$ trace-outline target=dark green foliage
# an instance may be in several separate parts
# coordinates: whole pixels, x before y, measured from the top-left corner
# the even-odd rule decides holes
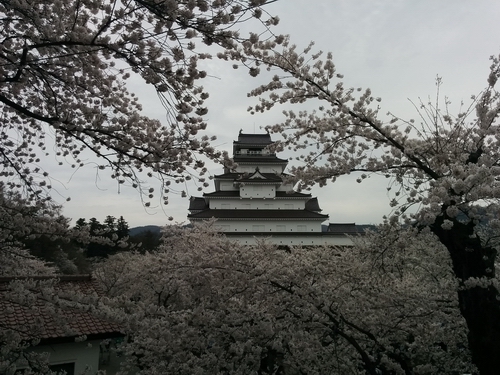
[[[149,229],[138,233],[130,238],[130,242],[141,246],[137,249],[142,252],[151,251],[155,249],[159,246],[161,237],[161,233],[158,231],[153,231]]]
[[[22,242],[26,249],[34,256],[56,266],[61,274],[87,274],[90,270],[89,264],[83,251],[75,242],[61,239],[51,239],[43,234],[42,236],[32,239],[25,239]]]
[[[124,247],[119,244],[128,243],[129,229],[129,225],[121,215],[118,220],[114,217],[109,215],[105,218],[104,223],[99,222],[96,218],[91,218],[88,223],[84,218],[78,219],[75,226],[77,228],[88,228],[91,240],[87,245],[79,244],[85,246],[86,250],[85,252],[87,257],[99,257],[104,258],[115,253],[124,248]]]

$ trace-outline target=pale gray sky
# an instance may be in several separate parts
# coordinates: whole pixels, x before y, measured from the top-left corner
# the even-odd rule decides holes
[[[382,113],[389,111],[403,118],[415,118],[416,114],[408,99],[416,101],[435,95],[435,79],[438,74],[443,80],[441,91],[457,106],[485,88],[490,56],[500,53],[500,2],[496,0],[418,0],[280,0],[267,8],[270,13],[279,16],[281,21],[275,32],[290,34],[295,44],[303,48],[313,39],[317,49],[332,52],[338,73],[344,74],[345,87],[370,87],[373,95],[382,98]],[[105,175],[96,177],[96,169],[89,165],[77,171],[68,179],[68,171],[58,167],[50,171],[61,183],[57,188],[64,197],[71,196],[71,201],[64,204],[63,214],[74,219],[95,217],[102,221],[106,215],[122,216],[133,226],[152,224],[167,225],[167,217],[172,215],[177,222],[186,221],[188,200],[177,195],[172,195],[168,206],[144,209],[137,191],[122,186],[120,193],[116,184]],[[245,70],[230,70],[227,65],[214,60],[208,64],[210,77],[203,84],[210,92],[207,134],[218,137],[214,145],[230,151],[240,129],[247,133],[260,132],[259,128],[282,120],[280,111],[252,117],[245,109],[256,101],[246,97],[248,91],[263,82],[249,76]],[[386,192],[387,180],[372,178],[361,184],[348,177],[324,188],[314,188],[312,194],[318,197],[324,214],[329,214],[332,222],[379,223],[383,215],[390,212]],[[163,110],[154,91],[132,83],[132,88],[143,102],[145,114],[163,119]],[[217,175],[223,170],[215,166],[210,172]],[[194,188],[190,188],[187,194],[200,195]],[[205,192],[214,190],[212,185]]]

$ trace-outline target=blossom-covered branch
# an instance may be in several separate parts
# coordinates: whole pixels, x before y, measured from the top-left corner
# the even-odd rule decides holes
[[[202,183],[205,170],[203,157],[218,158],[221,154],[211,146],[209,138],[198,134],[207,127],[204,117],[208,110],[204,104],[209,95],[199,83],[208,74],[199,67],[199,61],[212,58],[214,52],[225,59],[241,59],[237,49],[248,37],[241,36],[234,26],[242,22],[256,21],[256,28],[272,37],[269,26],[277,21],[264,20],[266,0],[157,1],[139,0],[124,2],[115,0],[97,1],[93,0],[36,2],[0,0],[0,16],[3,26],[0,36],[0,105],[3,117],[0,133],[2,140],[1,173],[10,189],[23,189],[32,200],[51,195],[50,177],[41,172],[40,163],[53,147],[56,159],[67,161],[72,168],[84,167],[89,152],[98,157],[97,163],[100,168],[108,168],[118,183],[127,183],[139,188],[144,180],[140,171],[148,172],[162,180],[184,181],[185,177],[196,173]],[[166,122],[140,115],[141,105],[137,96],[128,90],[126,82],[132,75],[155,88],[166,111]]]
[[[461,310],[470,328],[469,344],[481,374],[495,374],[500,365],[496,354],[500,349],[496,336],[500,334],[500,302],[496,269],[498,244],[492,240],[500,228],[498,215],[500,199],[500,133],[498,123],[500,108],[500,93],[494,88],[500,74],[500,58],[493,56],[487,87],[479,96],[473,96],[471,106],[456,115],[450,113],[447,100],[441,109],[439,94],[435,103],[422,104],[417,107],[421,122],[400,119],[389,112],[386,118],[380,115],[380,99],[371,94],[371,90],[345,88],[342,75],[337,74],[332,54],[312,53],[313,43],[302,52],[285,40],[281,49],[273,47],[272,54],[267,44],[258,41],[244,44],[242,52],[272,73],[269,83],[261,85],[248,94],[259,98],[259,104],[249,108],[252,113],[270,110],[278,104],[292,104],[297,106],[308,101],[315,110],[295,110],[286,109],[284,122],[269,127],[270,131],[280,133],[284,139],[280,147],[300,151],[299,160],[304,163],[291,171],[306,186],[317,184],[323,186],[341,176],[357,171],[366,171],[357,179],[360,183],[372,173],[380,174],[392,180],[392,185],[399,185],[390,204],[395,210],[389,220],[395,225],[401,222],[421,229],[429,228],[448,249],[455,274],[462,283],[458,292]],[[407,210],[412,206],[418,209]]]

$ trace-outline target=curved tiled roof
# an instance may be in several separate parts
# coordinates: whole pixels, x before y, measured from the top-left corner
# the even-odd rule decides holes
[[[318,199],[315,197],[316,198],[312,198],[306,202],[305,209],[308,210],[316,212],[318,212],[322,211],[319,205]]]
[[[225,173],[220,175],[213,175],[214,179],[218,179],[233,180],[238,179],[241,174],[242,173],[230,172],[229,173]]]
[[[283,181],[281,177],[276,174],[272,173],[265,173],[255,172],[255,173],[248,175],[244,175],[235,181],[238,182],[255,183],[264,182],[268,182],[277,183],[281,185]]]
[[[265,179],[269,180],[282,182],[283,178],[275,173],[262,173],[257,171],[252,173],[237,173],[233,172],[229,173],[225,173],[220,175],[214,175],[214,179],[220,180],[224,180],[245,181],[252,181],[251,176],[262,175]]]
[[[28,305],[20,302],[8,295],[8,283],[15,278],[1,277],[0,282],[0,320],[4,328],[14,330],[20,334],[23,339],[31,339],[36,338],[45,341],[52,341],[66,339],[73,341],[77,337],[85,335],[89,339],[121,336],[119,326],[100,317],[88,311],[67,307],[57,307],[45,301],[36,288],[32,291],[38,298]],[[95,280],[91,279],[90,275],[81,275],[77,276],[58,276],[58,281],[55,285],[56,292],[61,296],[78,293],[88,295],[101,293]],[[54,279],[54,277],[34,277],[35,280],[45,280]]]

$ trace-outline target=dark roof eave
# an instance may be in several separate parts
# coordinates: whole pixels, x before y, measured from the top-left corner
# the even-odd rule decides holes
[[[261,164],[278,164],[276,165],[288,164],[288,160],[284,159],[274,158],[262,158],[258,159],[257,157],[236,157],[232,159],[234,160],[234,162],[238,164],[250,164],[255,165],[256,163]]]
[[[203,193],[204,198],[235,198],[250,199],[246,198],[240,197],[240,190],[232,190],[222,191],[218,190],[220,191],[216,191],[209,193]],[[311,199],[311,194],[307,194],[299,192],[286,192],[277,190],[275,197],[269,198],[265,198],[270,200],[275,199]],[[254,199],[260,199],[259,197]]]
[[[254,210],[242,209],[244,210],[236,209],[207,209],[195,215],[188,215],[188,219],[193,220],[205,220],[213,218],[220,220],[263,220],[267,221],[274,220],[319,220],[323,221],[327,220],[330,216],[306,210]]]
[[[48,345],[60,344],[65,343],[74,343],[77,339],[83,337],[75,335],[74,336],[56,337],[46,338],[42,338],[37,346]],[[98,340],[103,340],[113,338],[119,338],[127,336],[119,331],[113,331],[109,332],[94,334],[89,334],[85,335],[85,341]]]

